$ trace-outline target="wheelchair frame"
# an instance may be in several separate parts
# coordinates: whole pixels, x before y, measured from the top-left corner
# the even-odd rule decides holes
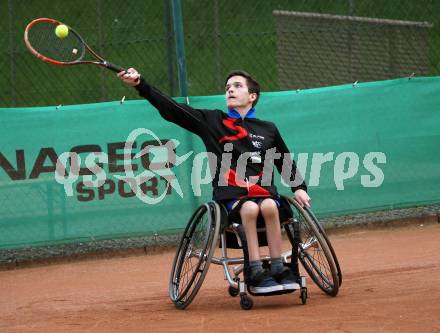
[[[253,308],[253,300],[248,296],[247,292],[253,296],[268,295],[268,294],[253,294],[246,285],[245,280],[240,278],[240,274],[244,274],[248,259],[246,238],[241,224],[235,223],[229,225],[225,208],[216,202],[212,201],[198,207],[189,220],[181,239],[174,258],[169,284],[169,295],[177,309],[184,309],[191,303],[201,286],[211,263],[223,266],[225,278],[229,284],[228,292],[232,296],[240,295],[240,307],[247,310]],[[298,260],[305,270],[319,288],[329,296],[336,296],[342,281],[341,269],[334,250],[322,226],[309,208],[301,208],[295,200],[283,196],[283,200],[290,205],[292,212],[292,217],[285,221],[280,222],[293,249],[282,253],[283,264],[290,266],[294,273],[299,277],[300,291],[300,297],[302,304],[306,304],[308,296],[305,276],[299,274]],[[243,251],[243,257],[229,258],[226,237],[227,232],[234,234],[240,247]],[[214,253],[217,246],[219,233],[220,235],[221,257],[215,257]],[[266,267],[270,264],[267,256],[261,258]],[[291,293],[293,289],[269,294]],[[264,232],[265,228],[259,228],[257,232]],[[229,270],[232,265],[236,266]]]

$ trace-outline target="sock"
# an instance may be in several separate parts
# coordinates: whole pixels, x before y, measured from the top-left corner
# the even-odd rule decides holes
[[[270,265],[271,274],[278,274],[282,272],[284,268],[284,267],[281,256],[277,258],[272,258],[271,261],[271,267]]]
[[[250,276],[254,276],[259,272],[263,270],[262,264],[261,260],[258,260],[254,261],[250,261],[249,266],[250,272]]]

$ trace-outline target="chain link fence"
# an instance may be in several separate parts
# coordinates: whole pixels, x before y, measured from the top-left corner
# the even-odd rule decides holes
[[[0,107],[32,106],[89,103],[121,99],[124,95],[128,99],[138,99],[137,94],[117,80],[112,72],[89,66],[61,67],[49,65],[37,59],[28,52],[23,41],[24,27],[33,19],[40,17],[53,17],[75,28],[96,51],[110,61],[123,66],[136,68],[153,84],[168,94],[175,96],[181,95],[183,85],[187,86],[188,95],[210,95],[223,93],[224,78],[230,70],[244,69],[253,74],[266,91],[307,88],[346,83],[372,81],[415,75],[440,75],[440,2],[432,0],[295,0],[236,1],[228,0],[136,0],[127,1],[83,0],[56,2],[45,0],[4,0],[0,4],[3,19],[0,23],[0,70],[2,78],[0,82]],[[178,21],[172,10],[176,2],[181,4],[184,48],[175,48],[179,37],[175,33]]]

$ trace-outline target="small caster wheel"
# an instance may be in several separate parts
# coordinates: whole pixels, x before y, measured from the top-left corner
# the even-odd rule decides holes
[[[239,289],[237,288],[235,288],[231,286],[229,286],[228,291],[230,296],[235,297],[239,294]]]
[[[307,289],[303,288],[301,290],[300,296],[302,304],[305,305],[307,302],[308,295],[307,293]]]
[[[252,309],[253,305],[253,300],[245,294],[240,296],[240,305],[243,310],[248,310]]]

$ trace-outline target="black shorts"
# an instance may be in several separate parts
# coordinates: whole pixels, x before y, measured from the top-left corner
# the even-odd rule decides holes
[[[234,204],[237,200],[226,200],[222,202],[228,211],[228,224],[230,225],[234,223],[242,224],[240,213],[240,210],[243,203],[250,200],[258,203],[267,198],[272,198],[277,202],[280,220],[280,222],[287,220],[293,216],[293,214],[290,205],[284,198],[279,196],[275,197],[266,197],[250,198],[240,199],[239,202],[232,210],[228,210],[226,206],[229,202],[233,201]],[[226,235],[226,243],[228,248],[239,248],[239,246],[235,235],[228,232]],[[265,232],[258,232],[259,246],[267,246],[267,240]],[[265,226],[264,219],[260,213],[257,219],[257,228],[261,228]]]
[[[264,200],[270,198],[274,200],[278,207],[282,206],[281,205],[281,199],[280,195],[275,197],[251,197],[243,199],[236,199],[224,200],[223,203],[225,206],[228,212],[232,211],[233,209],[234,204],[240,201],[243,201],[243,203],[247,201],[252,201],[258,204],[258,205]]]
[[[238,199],[226,200],[221,203],[225,206],[228,213],[228,220],[229,224],[236,223],[242,223],[240,213],[241,206],[247,201],[252,201],[258,204],[262,202],[265,199],[269,198],[273,199],[276,203],[279,211],[280,221],[284,221],[292,216],[292,213],[289,202],[288,204],[285,199],[279,196],[274,197],[261,197]],[[257,226],[260,227],[264,226],[264,219],[260,213],[257,220]],[[238,200],[238,204],[233,208],[232,207]]]

